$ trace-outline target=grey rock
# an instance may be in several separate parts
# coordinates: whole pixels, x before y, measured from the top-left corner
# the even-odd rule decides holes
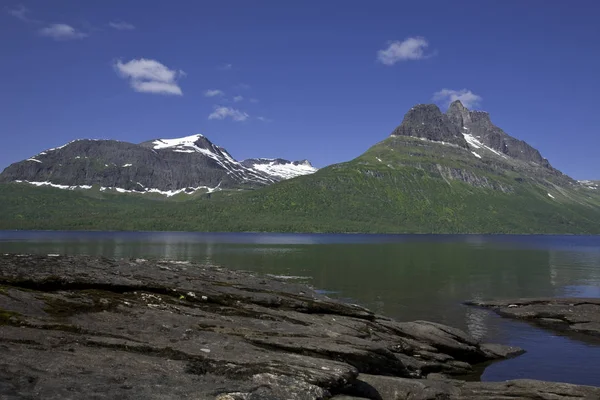
[[[596,399],[600,398],[600,388],[560,383],[554,383],[530,380],[516,380],[501,382],[467,382],[450,379],[424,379],[420,380],[392,377],[360,374],[353,387],[348,389],[353,394],[371,399],[390,400],[477,400],[481,399],[500,400],[514,399],[553,400]]]
[[[462,135],[460,128],[452,122],[450,118],[441,112],[437,106],[432,104],[421,104],[412,108],[406,114],[401,124],[392,132],[392,136],[407,136],[454,144],[464,148],[468,148],[467,143]]]
[[[402,323],[377,315],[362,307],[335,301],[304,286],[244,272],[227,270],[213,266],[142,260],[111,260],[103,258],[2,255],[0,259],[0,345],[3,355],[0,359],[0,396],[15,393],[30,397],[59,398],[77,397],[93,392],[97,398],[163,398],[167,395],[180,398],[200,398],[267,399],[271,398],[310,399],[328,398],[353,383],[360,372],[364,373],[421,378],[439,372],[449,376],[470,372],[474,363],[498,359],[497,355],[484,351],[480,344],[460,330],[425,321]]]
[[[533,298],[531,299],[519,299],[492,301],[468,301],[468,305],[490,308],[502,316],[511,318],[524,320],[538,324],[542,326],[596,338],[600,337],[600,299],[592,298]]]
[[[490,358],[496,357],[501,358],[508,358],[517,356],[523,354],[524,350],[518,347],[514,346],[509,346],[497,344],[492,344],[486,343],[481,345],[481,349],[488,354]]]
[[[547,168],[551,168],[548,160],[544,159],[537,150],[525,142],[517,139],[507,134],[501,129],[493,124],[488,113],[481,111],[471,111],[464,107],[460,101],[456,99],[449,107],[446,114],[456,127],[460,129],[462,133],[467,133],[472,135],[485,145],[503,154],[516,159],[541,165]]]

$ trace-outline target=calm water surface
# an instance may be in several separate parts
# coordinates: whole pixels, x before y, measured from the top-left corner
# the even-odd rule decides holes
[[[459,327],[481,340],[520,346],[528,351],[525,355],[493,364],[485,369],[481,380],[493,381],[520,378],[542,379],[600,386],[600,341],[581,341],[537,328],[525,323],[503,319],[485,310],[463,306],[462,302],[469,299],[484,299],[545,296],[571,296],[600,297],[600,236],[494,236],[458,235],[332,235],[256,234],[157,233],[77,232],[11,232],[0,232],[0,252],[77,254],[102,255],[115,258],[128,257],[159,258],[204,262],[235,269],[250,270],[269,274],[299,277],[317,289],[325,291],[331,296],[361,304],[378,312],[403,321],[425,319]]]

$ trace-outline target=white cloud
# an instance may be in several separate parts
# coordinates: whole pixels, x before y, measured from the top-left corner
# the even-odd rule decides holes
[[[56,40],[67,40],[82,39],[89,35],[77,30],[71,26],[66,24],[53,24],[41,29],[40,29],[39,33],[43,36],[50,37]]]
[[[234,102],[238,102],[243,101],[244,97],[240,95],[236,96],[233,99]]]
[[[183,95],[182,91],[177,83],[176,78],[185,76],[185,72],[172,70],[156,60],[140,58],[142,59],[134,59],[126,63],[122,63],[119,59],[114,65],[115,68],[120,75],[125,78],[129,78],[131,87],[137,92],[176,95]]]
[[[251,98],[248,100],[252,103],[258,103],[259,101],[259,100],[255,98]]]
[[[134,30],[135,26],[129,23],[122,21],[110,21],[108,25],[114,29],[119,30]]]
[[[377,51],[377,60],[385,65],[391,66],[400,61],[411,60],[418,60],[430,57],[432,54],[426,55],[425,51],[429,45],[428,41],[422,37],[412,37],[402,41],[396,41],[390,42],[388,48]]]
[[[138,92],[147,93],[165,94],[178,95],[182,95],[181,89],[176,83],[172,83],[155,81],[138,81],[134,80],[130,83],[133,89]]]
[[[240,111],[229,107],[219,106],[215,106],[215,109],[208,117],[209,120],[215,119],[219,120],[223,120],[227,118],[231,118],[233,120],[238,122],[247,120],[250,116],[245,112]]]
[[[240,84],[239,84],[235,87],[236,89],[247,90],[251,88],[251,86],[247,84],[243,83],[242,83]]]
[[[471,108],[479,106],[483,98],[469,90],[465,89],[459,90],[443,89],[433,94],[433,101],[440,102],[447,106],[453,101],[460,100],[463,105],[467,108]]]
[[[204,95],[206,97],[212,97],[223,96],[224,94],[224,92],[222,90],[216,89],[205,90]]]
[[[260,116],[256,118],[258,119],[256,120],[259,120],[263,122],[273,122],[273,120],[271,119],[269,119],[265,117]]]
[[[228,71],[226,70],[231,70],[233,69],[233,65],[231,63],[227,63],[218,67],[219,70]]]

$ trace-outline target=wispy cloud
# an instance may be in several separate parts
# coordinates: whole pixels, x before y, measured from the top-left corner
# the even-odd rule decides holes
[[[236,96],[233,99],[234,102],[239,102],[243,101],[244,97],[240,95]]]
[[[258,120],[264,122],[273,122],[273,120],[262,116],[260,116],[256,118]]]
[[[39,32],[42,36],[49,37],[55,40],[71,40],[82,39],[88,36],[87,34],[80,31],[67,24],[52,24],[48,26],[39,30]]]
[[[433,101],[439,102],[443,104],[444,106],[448,106],[452,101],[460,100],[463,105],[467,108],[471,108],[479,106],[482,100],[482,97],[474,93],[470,90],[465,89],[459,90],[443,89],[433,94]]]
[[[228,63],[218,66],[218,69],[224,71],[232,70],[233,68],[233,64],[229,63]]]
[[[27,16],[30,12],[31,11],[21,4],[18,5],[12,8],[8,8],[6,9],[7,13],[16,18],[24,22],[40,22]]]
[[[207,97],[212,97],[223,96],[224,94],[225,93],[221,90],[217,89],[209,89],[204,92],[204,96]]]
[[[177,78],[185,76],[185,72],[170,69],[156,60],[140,58],[142,59],[134,59],[124,64],[120,59],[114,65],[115,69],[122,77],[130,80],[130,85],[136,92],[160,94],[175,95],[181,96],[183,93],[177,82]]]
[[[122,21],[110,21],[108,25],[112,28],[118,30],[133,30],[136,28],[133,24]]]
[[[245,112],[229,107],[219,106],[215,106],[214,110],[208,117],[209,121],[214,119],[219,120],[223,120],[227,118],[231,118],[232,120],[240,122],[248,119],[249,115]]]
[[[383,64],[390,66],[396,64],[397,62],[409,60],[418,60],[430,57],[434,54],[426,54],[425,52],[429,45],[428,41],[423,37],[410,37],[403,41],[393,41],[389,43],[388,48],[377,51],[377,60]]]
[[[243,83],[241,83],[235,86],[236,89],[244,90],[247,90],[251,88],[251,86],[247,84]]]
[[[251,98],[248,100],[252,103],[258,103],[259,101],[259,100],[255,98]]]

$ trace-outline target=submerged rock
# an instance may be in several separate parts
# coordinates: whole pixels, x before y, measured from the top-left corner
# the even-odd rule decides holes
[[[387,389],[375,385],[375,381],[418,388],[449,388],[448,396],[435,398],[476,398],[462,396],[468,390],[486,390],[502,394],[502,383],[466,383],[448,378],[471,372],[474,364],[517,354],[522,350],[496,345],[483,345],[458,329],[423,321],[400,323],[376,314],[364,308],[335,301],[304,286],[258,275],[199,264],[141,260],[116,260],[88,257],[3,255],[0,261],[0,399],[29,398],[163,399],[167,398],[236,400],[275,399],[325,399],[344,394],[375,399],[394,399]],[[360,389],[363,381],[369,383],[376,391],[369,394]]]
[[[519,299],[495,301],[470,301],[465,304],[482,307],[490,308],[502,316],[532,322],[542,326],[572,333],[585,335],[589,337],[600,338],[600,299],[590,298],[533,298],[529,299]]]

